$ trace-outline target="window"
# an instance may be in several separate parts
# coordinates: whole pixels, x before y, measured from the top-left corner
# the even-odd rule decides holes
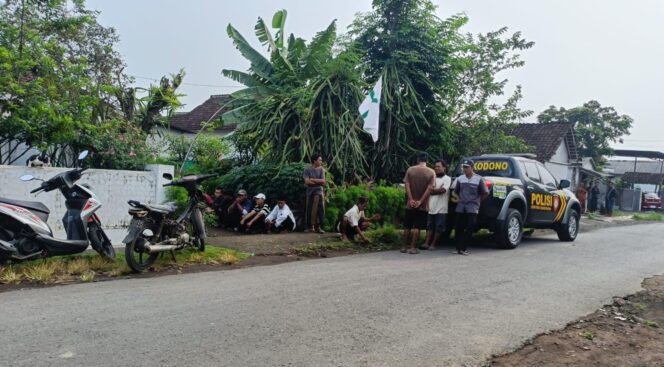
[[[539,171],[541,178],[541,182],[547,186],[549,186],[555,188],[557,187],[557,183],[555,178],[553,176],[543,165],[539,164],[538,165]]]
[[[486,159],[477,159],[474,164],[474,172],[482,176],[487,177],[500,177],[507,178],[514,177],[514,170],[511,161],[506,159],[492,159],[488,158]]]
[[[540,176],[536,164],[531,162],[523,162],[523,163],[527,177],[536,182],[541,182]]]

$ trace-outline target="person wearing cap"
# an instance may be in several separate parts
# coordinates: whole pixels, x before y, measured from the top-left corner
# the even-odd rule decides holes
[[[241,230],[248,233],[253,232],[263,231],[265,228],[265,219],[270,213],[270,209],[269,205],[265,202],[266,198],[265,194],[259,193],[254,197],[255,201],[255,205],[253,209],[245,216],[241,219],[240,224]]]
[[[418,156],[418,163],[408,169],[405,175],[404,180],[407,197],[406,207],[404,221],[404,229],[402,253],[416,254],[419,253],[417,246],[419,240],[420,230],[425,230],[427,226],[427,217],[429,209],[429,199],[430,193],[434,186],[436,174],[431,168],[427,167],[427,153],[420,153]],[[412,240],[410,239],[412,233]]]
[[[227,223],[226,222],[227,227],[232,228],[236,231],[239,230],[240,225],[243,218],[250,212],[251,208],[251,200],[248,199],[246,190],[241,189],[237,193],[236,198],[228,208]]]
[[[295,230],[296,226],[295,218],[292,212],[286,202],[285,198],[281,197],[277,200],[277,206],[275,206],[270,214],[265,218],[265,222],[267,226],[267,230],[269,234],[273,230],[278,233],[284,230]]]
[[[474,172],[473,168],[474,162],[469,159],[464,159],[461,163],[463,174],[456,179],[453,190],[458,197],[458,202],[456,208],[456,223],[455,227],[456,245],[456,253],[463,255],[468,255],[467,244],[471,237],[475,227],[481,202],[489,195],[488,189],[482,177]]]

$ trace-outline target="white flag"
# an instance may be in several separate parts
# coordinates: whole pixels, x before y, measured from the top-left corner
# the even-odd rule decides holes
[[[379,123],[380,103],[382,91],[382,76],[381,76],[375,86],[370,92],[360,106],[359,111],[364,121],[363,129],[368,132],[372,136],[374,143],[378,141],[379,133]]]

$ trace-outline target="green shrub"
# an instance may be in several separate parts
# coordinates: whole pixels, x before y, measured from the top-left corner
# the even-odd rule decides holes
[[[274,164],[260,163],[234,168],[224,175],[216,179],[208,180],[204,182],[205,192],[212,192],[216,186],[221,186],[228,194],[233,194],[242,189],[246,190],[250,196],[259,193],[265,194],[270,205],[274,205],[278,196],[283,195],[291,208],[301,208],[305,198],[305,187],[303,183],[303,171],[309,165],[305,163],[293,163],[279,166]]]
[[[396,227],[392,225],[386,224],[385,226],[375,229],[371,229],[366,232],[367,237],[372,241],[372,246],[378,249],[385,250],[389,250],[399,248],[402,244],[402,239],[403,233],[395,228]]]
[[[188,202],[189,198],[187,191],[184,188],[172,186],[166,188],[166,202],[175,202],[177,206],[176,214],[179,215],[183,212]]]
[[[369,202],[366,211],[367,216],[371,216],[375,214],[381,214],[381,219],[380,223],[394,225],[402,222],[405,208],[405,190],[399,187],[385,186],[380,186],[359,185],[333,189],[329,192],[326,213],[325,223],[328,230],[334,230],[333,226],[340,220],[342,215],[356,203],[359,197],[364,196],[369,197]]]

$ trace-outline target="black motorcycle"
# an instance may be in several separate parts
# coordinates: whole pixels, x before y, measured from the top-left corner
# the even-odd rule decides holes
[[[204,252],[206,233],[201,209],[204,207],[202,191],[198,189],[198,184],[207,179],[218,176],[215,174],[207,174],[205,175],[190,175],[162,186],[176,186],[186,189],[189,199],[184,211],[175,219],[175,214],[177,207],[173,205],[155,205],[132,200],[128,202],[132,208],[128,211],[132,218],[127,235],[124,240],[126,261],[130,268],[136,272],[142,272],[149,268],[155,261],[160,253],[169,252],[182,249],[189,246]],[[169,181],[173,179],[172,175],[167,173],[162,176]]]
[[[42,202],[22,201],[5,198],[0,198],[0,263],[11,261],[15,262],[37,258],[55,256],[76,254],[85,251],[89,245],[103,257],[111,261],[115,260],[115,252],[110,240],[103,230],[99,215],[95,212],[102,206],[89,187],[75,183],[88,168],[77,168],[61,173],[44,182],[29,193],[47,192],[59,189],[65,198],[66,212],[62,220],[68,239],[61,239],[55,238],[51,229],[47,223],[50,211]],[[23,175],[20,180],[26,181],[39,180],[31,175]],[[85,151],[78,156],[79,161],[85,160],[89,152]]]

